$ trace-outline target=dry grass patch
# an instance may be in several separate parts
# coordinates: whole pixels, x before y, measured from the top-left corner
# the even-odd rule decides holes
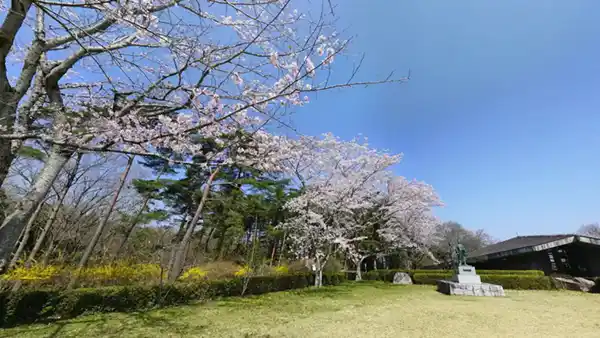
[[[600,295],[560,291],[508,291],[507,298],[454,297],[438,294],[431,286],[401,286],[370,282],[325,288],[275,293],[254,297],[222,300],[203,305],[185,306],[141,313],[91,315],[47,325],[31,325],[0,331],[0,337],[230,337],[469,337],[598,337],[600,330]]]

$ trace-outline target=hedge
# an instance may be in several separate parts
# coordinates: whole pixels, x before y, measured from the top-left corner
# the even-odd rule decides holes
[[[501,275],[485,274],[480,275],[482,282],[487,283],[500,285],[506,289],[537,290],[549,290],[556,289],[550,277],[544,276],[512,275],[505,274]],[[433,273],[429,274],[425,273],[416,273],[412,276],[414,284],[420,284],[437,285],[437,280],[444,279],[448,279],[452,277],[452,274],[442,273]]]
[[[253,277],[249,278],[246,285],[244,279],[239,278],[212,281],[206,280],[187,283],[179,282],[173,284],[157,285],[116,286],[93,288],[83,288],[71,290],[29,290],[25,289],[14,292],[7,291],[0,293],[0,327],[6,327],[43,320],[50,320],[70,318],[86,313],[99,312],[125,312],[145,310],[161,306],[184,304],[194,301],[204,301],[221,297],[248,295],[255,295],[271,292],[303,288],[314,285],[314,274],[289,274],[284,275]],[[345,280],[344,274],[325,274],[323,278],[323,285],[336,285]]]
[[[482,282],[501,285],[507,289],[549,290],[556,289],[550,277],[544,276],[542,271],[532,270],[478,270],[477,273],[481,278]],[[392,282],[394,274],[398,272],[405,272],[409,274],[415,284],[419,284],[436,285],[438,279],[449,279],[455,274],[450,270],[415,270],[411,271],[405,270],[374,270],[362,274],[362,280],[379,280]]]
[[[379,280],[391,282],[393,281],[393,277],[395,273],[400,272],[408,273],[414,280],[414,274],[426,274],[447,275],[452,276],[455,272],[452,270],[415,270],[393,269],[387,270],[374,270],[362,273],[361,276],[363,280]],[[544,276],[544,272],[537,270],[476,270],[477,274],[481,276],[488,275],[502,275],[521,276],[519,275],[528,276]],[[355,273],[347,273],[347,279],[354,280],[356,275]]]
[[[544,272],[539,270],[476,270],[477,275],[516,275],[537,276],[545,276]],[[453,270],[415,270],[415,273],[454,273]]]

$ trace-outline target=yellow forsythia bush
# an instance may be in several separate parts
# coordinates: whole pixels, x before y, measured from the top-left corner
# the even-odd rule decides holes
[[[4,274],[0,276],[2,280],[13,281],[31,282],[34,281],[46,281],[58,276],[62,271],[59,267],[53,266],[34,265],[28,268],[21,266],[11,270]]]
[[[250,267],[248,266],[244,266],[239,269],[239,270],[235,272],[235,277],[243,277],[249,275],[252,271]]]
[[[92,266],[81,270],[79,274],[79,285],[89,287],[95,286],[116,285],[120,285],[157,282],[161,277],[161,269],[159,264],[130,264],[123,262],[110,265],[106,265]],[[52,266],[34,265],[28,268],[21,266],[15,268],[0,276],[0,279],[11,282],[21,281],[31,285],[61,285],[67,283],[77,272],[76,267],[64,267]],[[166,278],[166,272],[163,271],[163,278]]]
[[[285,265],[280,265],[276,267],[275,268],[274,270],[275,274],[288,274],[289,272],[289,268]]]
[[[234,262],[228,261],[218,261],[214,262],[211,262],[200,265],[199,268],[206,272],[206,277],[211,280],[225,279],[234,277],[236,272],[240,270],[240,266]]]
[[[95,285],[118,284],[126,284],[136,282],[149,282],[159,280],[161,273],[161,267],[157,264],[134,264],[119,263],[112,265],[102,265],[83,269],[80,273],[79,278],[81,283]]]
[[[201,268],[199,267],[192,267],[183,273],[180,278],[182,280],[192,280],[203,279],[207,277],[207,272]]]

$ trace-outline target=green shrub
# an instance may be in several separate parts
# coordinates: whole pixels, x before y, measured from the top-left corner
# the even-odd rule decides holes
[[[446,279],[450,279],[453,275],[453,273],[446,273],[437,272],[433,273],[415,273],[412,275],[413,283],[418,284],[436,285],[438,280]]]
[[[395,273],[399,272],[403,272],[408,273],[412,276],[411,272],[407,270],[393,269],[389,269],[391,270],[374,270],[367,272],[362,273],[361,276],[363,280],[379,280],[383,281],[392,282],[394,277]]]
[[[325,273],[323,276],[323,285],[338,285],[345,281],[346,281],[346,277],[344,273],[338,272],[336,273]]]
[[[306,262],[301,260],[297,260],[297,261],[290,262],[287,266],[288,266],[288,271],[291,273],[310,273],[310,269],[306,266]]]
[[[0,294],[0,304],[2,307],[0,310],[0,327],[13,325],[22,322],[31,322],[36,320],[43,316],[51,314],[57,299],[58,292],[53,290],[32,290],[28,291],[22,291],[12,292],[6,291]]]
[[[523,275],[540,276],[544,276],[544,272],[539,270],[476,270],[477,275]],[[453,270],[413,270],[408,273],[443,273],[445,274],[450,273],[454,273]],[[408,272],[407,270],[403,270],[404,272]]]
[[[478,270],[477,274],[481,276],[482,281],[495,284],[499,284],[508,289],[551,289],[547,285],[551,283],[550,278],[544,276],[543,271],[531,270]],[[422,284],[435,285],[437,280],[450,278],[454,275],[454,271],[450,270],[406,270],[398,269],[396,270],[375,270],[362,273],[362,280],[376,280],[392,282],[394,274],[398,272],[404,272],[409,274],[415,284]],[[534,287],[521,286],[530,284],[537,283],[541,285]],[[527,279],[531,277],[534,279]],[[495,281],[501,281],[496,283]]]
[[[480,275],[482,282],[487,283],[500,285],[507,289],[536,290],[548,290],[555,289],[550,277],[529,275],[509,275],[505,274],[501,275],[485,274]],[[453,274],[443,273],[433,273],[429,274],[425,273],[415,273],[413,276],[413,282],[416,284],[421,284],[436,285],[438,280],[447,279],[451,278]]]
[[[392,282],[395,273],[400,272],[408,273],[414,281],[415,275],[420,275],[418,276],[425,279],[424,275],[435,275],[431,278],[442,276],[446,278],[450,277],[454,274],[454,270],[417,270],[395,269],[391,269],[389,270],[374,270],[362,273],[361,276],[363,280],[378,280]],[[520,275],[529,276],[544,276],[543,271],[533,270],[476,270],[477,274],[481,276],[488,275],[507,275],[516,276]],[[356,273],[348,274],[347,280],[354,280]],[[422,284],[430,284],[429,282]]]
[[[477,274],[482,275],[515,275],[536,276],[543,276],[545,275],[543,271],[537,270],[476,270]]]
[[[271,292],[302,288],[313,285],[315,276],[311,274],[289,274],[287,275],[263,276],[244,278],[236,278],[212,281],[208,280],[196,280],[189,282],[180,281],[172,284],[158,285],[142,285],[116,286],[93,288],[83,288],[71,290],[32,290],[24,289],[12,293],[8,291],[0,293],[0,328],[17,324],[57,318],[70,318],[89,312],[123,312],[145,310],[159,306],[164,306],[188,303],[192,301],[204,301],[220,297],[226,297],[246,295],[257,295]],[[337,285],[345,280],[344,273],[324,274],[323,279],[323,285]]]
[[[482,282],[500,285],[507,289],[534,290],[547,290],[556,289],[552,282],[551,278],[546,276],[538,276],[516,275],[482,275],[481,278]]]
[[[166,294],[166,291],[171,291],[168,287],[163,289],[160,294],[157,285],[141,285],[139,286],[119,286],[95,288],[86,288],[64,291],[58,297],[56,308],[54,311],[56,315],[62,318],[69,318],[77,316],[87,312],[111,312],[118,311],[125,312],[135,310],[142,310],[151,308],[157,305],[160,296]],[[180,284],[178,288],[183,288],[187,284]]]
[[[328,260],[323,268],[324,273],[333,274],[331,273],[336,273],[340,272],[343,268],[344,266],[342,262],[338,259],[333,257]]]

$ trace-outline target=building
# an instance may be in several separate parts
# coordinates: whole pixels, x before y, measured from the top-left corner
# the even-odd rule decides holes
[[[467,261],[477,269],[494,270],[523,270],[532,269],[545,271],[546,276],[554,273],[585,277],[600,276],[600,238],[569,234],[562,235],[530,236],[520,236],[482,248],[469,254]]]

